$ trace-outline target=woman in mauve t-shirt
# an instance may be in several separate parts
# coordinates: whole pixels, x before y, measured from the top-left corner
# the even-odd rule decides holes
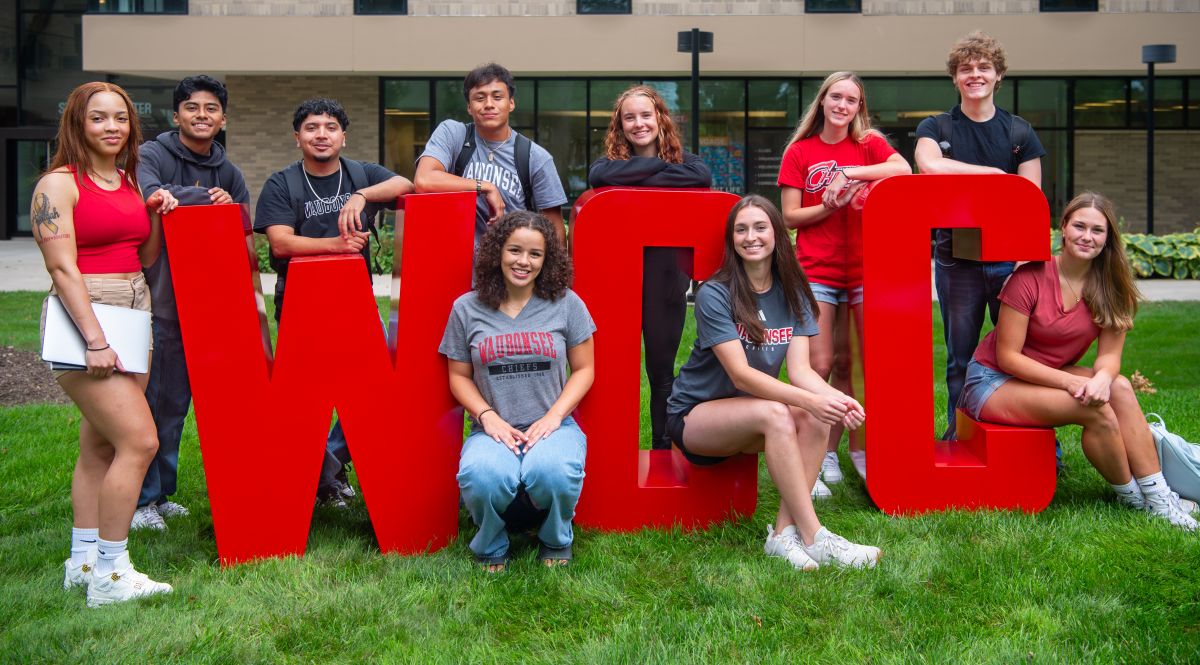
[[[819,332],[810,343],[810,362],[817,374],[847,394],[851,394],[849,322],[853,312],[860,352],[862,347],[862,258],[861,199],[868,193],[868,185],[891,176],[911,173],[911,166],[888,143],[881,133],[872,128],[862,81],[852,72],[835,72],[827,77],[790,140],[782,162],[778,182],[781,189],[782,212],[789,228],[796,229],[796,256],[809,278],[819,307]],[[821,474],[826,484],[842,481],[837,451],[843,428],[835,425],[831,430]],[[858,472],[865,477],[865,452],[859,439],[850,435],[850,455]],[[819,478],[812,491],[815,498],[829,497],[829,489]]]
[[[1044,426],[1081,425],[1083,450],[1088,460],[1112,486],[1123,504],[1146,511],[1186,530],[1196,530],[1195,503],[1182,500],[1169,488],[1163,476],[1151,434],[1129,380],[1119,374],[1125,335],[1132,328],[1139,295],[1123,248],[1111,202],[1100,194],[1085,191],[1071,201],[1062,215],[1062,253],[1049,261],[1024,264],[1014,272],[1000,294],[1001,305],[997,327],[981,342],[968,368],[959,408],[973,418],[1004,424]],[[1097,357],[1091,368],[1076,365],[1097,338]]]

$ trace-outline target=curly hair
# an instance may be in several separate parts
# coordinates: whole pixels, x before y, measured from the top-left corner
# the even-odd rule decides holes
[[[545,251],[542,267],[534,281],[534,294],[543,299],[552,301],[562,297],[573,281],[573,267],[571,259],[565,248],[559,240],[549,220],[540,213],[528,211],[514,211],[506,214],[490,226],[480,241],[476,251],[474,272],[475,290],[479,301],[493,309],[497,309],[508,298],[508,291],[501,267],[501,258],[504,246],[514,231],[520,228],[528,228],[538,232],[544,237]]]
[[[615,101],[609,127],[605,137],[605,156],[611,160],[628,160],[632,154],[629,141],[625,137],[621,119],[621,107],[626,100],[635,95],[647,97],[654,104],[659,132],[658,143],[658,157],[666,162],[678,164],[683,162],[683,151],[678,131],[664,99],[652,86],[636,85],[621,93]]]
[[[987,60],[993,65],[997,74],[1002,77],[1007,71],[1006,54],[1005,50],[998,40],[979,30],[975,30],[958,40],[952,47],[948,55],[946,64],[948,73],[953,79],[958,68],[962,63],[974,60]]]

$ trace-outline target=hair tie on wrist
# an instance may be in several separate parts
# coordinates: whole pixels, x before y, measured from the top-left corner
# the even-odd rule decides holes
[[[489,407],[478,414],[475,418],[477,422],[481,422],[482,416],[489,412],[495,412],[494,408]]]
[[[86,350],[90,352],[97,352],[109,349],[110,348],[110,344],[106,344],[105,346],[98,348],[92,348],[88,347]]]

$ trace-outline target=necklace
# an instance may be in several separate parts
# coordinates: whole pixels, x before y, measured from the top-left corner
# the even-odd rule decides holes
[[[1073,305],[1077,303],[1081,300],[1081,296],[1072,284],[1069,278],[1064,275],[1060,274],[1062,280],[1067,286],[1071,293],[1074,298],[1074,302],[1071,304]]]
[[[115,186],[117,183],[117,178],[119,174],[114,175],[114,177],[110,179],[100,174],[99,172],[93,170],[89,172],[94,177],[99,179],[110,186]]]
[[[478,137],[484,148],[487,152],[487,160],[493,163],[495,154],[508,140],[511,136],[511,129],[506,137],[495,144],[481,136]]]
[[[302,172],[310,190],[317,199],[320,202],[332,207],[340,196],[342,184],[342,171],[340,167],[338,173],[339,177],[337,191],[332,197],[326,198],[319,196],[313,187],[306,171],[302,166]]]

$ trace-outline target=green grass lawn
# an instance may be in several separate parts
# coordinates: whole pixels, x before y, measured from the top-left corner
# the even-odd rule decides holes
[[[70,519],[69,491],[79,416],[73,406],[0,407],[0,660],[7,662],[496,662],[988,662],[1155,663],[1200,661],[1200,538],[1113,504],[1110,490],[1079,452],[1079,428],[1060,429],[1068,470],[1049,509],[1038,515],[957,512],[900,519],[878,513],[843,454],[847,479],[817,511],[830,529],[887,551],[879,568],[869,571],[826,569],[804,574],[762,554],[762,539],[778,501],[777,493],[761,465],[759,509],[752,519],[694,533],[652,532],[618,535],[579,530],[574,564],[566,570],[541,570],[529,543],[516,539],[516,561],[504,575],[488,576],[472,565],[464,539],[429,556],[405,557],[379,554],[361,501],[346,511],[316,510],[306,557],[225,568],[218,566],[195,427],[190,417],[184,431],[178,498],[193,514],[170,522],[169,532],[135,532],[130,546],[139,569],[176,586],[171,595],[99,610],[86,610],[82,593],[61,591],[62,561],[67,555]],[[1126,348],[1123,371],[1140,370],[1157,385],[1158,394],[1141,396],[1145,410],[1159,412],[1183,437],[1200,442],[1200,343],[1200,303],[1145,304]],[[35,349],[40,294],[0,293],[0,344]],[[940,324],[934,307],[935,376],[944,360]],[[244,506],[265,521],[272,518],[269,504]],[[474,530],[464,513],[460,532],[468,537]],[[932,387],[944,406],[944,385]],[[253,483],[257,470],[246,469],[245,482]]]

